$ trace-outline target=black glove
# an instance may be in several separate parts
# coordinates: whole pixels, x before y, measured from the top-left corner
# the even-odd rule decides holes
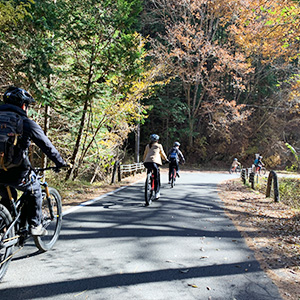
[[[69,163],[63,162],[65,163],[56,165],[56,167],[54,169],[55,172],[58,173],[61,171],[61,168],[71,168],[71,165]]]
[[[56,173],[59,173],[61,170],[60,171],[61,167],[56,166],[54,169],[55,174]]]

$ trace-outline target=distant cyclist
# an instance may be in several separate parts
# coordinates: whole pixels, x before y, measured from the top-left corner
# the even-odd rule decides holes
[[[231,166],[231,171],[235,171],[238,167],[241,167],[241,163],[239,162],[237,158],[234,158],[234,159]]]
[[[261,169],[264,165],[262,161],[262,156],[259,156],[258,159],[255,160],[255,164],[256,172],[257,170],[260,174]]]
[[[150,143],[146,146],[143,157],[144,165],[147,169],[152,170],[153,170],[154,174],[154,183],[155,199],[161,198],[160,197],[160,177],[159,168],[162,164],[162,160],[167,161],[168,161],[168,159],[165,153],[162,145],[158,143],[159,137],[157,134],[154,134],[150,135]]]
[[[186,162],[185,161],[185,159],[182,153],[179,149],[180,143],[176,141],[174,144],[174,146],[170,149],[168,153],[169,167],[169,183],[171,182],[171,178],[172,170],[175,166],[176,172],[176,176],[179,177],[179,162],[182,163]]]

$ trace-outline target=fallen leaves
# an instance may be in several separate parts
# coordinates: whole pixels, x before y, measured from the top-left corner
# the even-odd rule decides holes
[[[299,284],[295,286],[295,282],[300,282],[300,213],[281,203],[276,203],[271,199],[246,187],[238,180],[231,180],[221,184],[219,194],[225,205],[225,210],[227,214],[233,221],[235,225],[244,237],[249,247],[255,251],[256,257],[262,266],[278,287],[284,299],[294,300],[299,300],[300,290]],[[287,299],[287,294],[290,295]]]

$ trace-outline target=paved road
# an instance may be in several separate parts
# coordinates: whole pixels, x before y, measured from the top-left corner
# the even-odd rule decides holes
[[[0,286],[0,300],[66,299],[161,300],[219,299],[256,300],[272,300],[281,299],[276,287],[260,268],[252,253],[223,211],[223,206],[216,192],[217,182],[237,175],[202,173],[182,173],[175,188],[171,189],[167,184],[163,184],[161,199],[149,207],[143,207],[143,182],[128,187],[106,197],[91,205],[83,207],[64,216],[63,227],[60,239],[53,250],[40,255],[31,243],[27,244],[10,265],[8,272]],[[165,173],[162,177],[162,183],[167,181]]]

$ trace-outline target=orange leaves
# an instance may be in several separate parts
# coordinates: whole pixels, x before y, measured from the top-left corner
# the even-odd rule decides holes
[[[300,31],[300,22],[299,18],[300,10],[300,5],[290,0],[272,0],[268,1],[260,0],[254,0],[256,1],[242,2],[242,4],[238,20],[235,24],[230,27],[232,34],[234,34],[238,44],[245,49],[249,56],[254,54],[263,55],[266,61],[271,61],[280,57],[283,57],[287,60],[297,57],[298,53],[298,46]]]

